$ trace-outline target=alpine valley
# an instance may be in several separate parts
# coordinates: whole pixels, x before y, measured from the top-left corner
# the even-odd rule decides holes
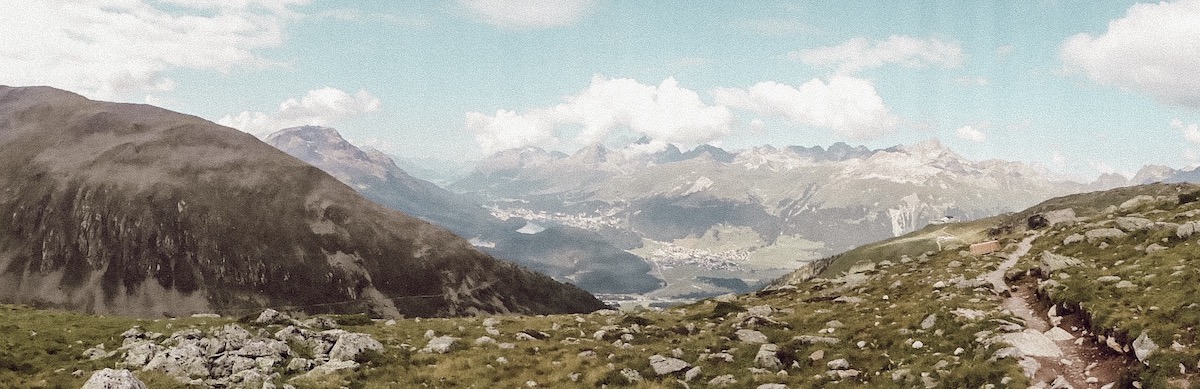
[[[542,225],[565,225],[623,238],[631,234],[642,240],[631,252],[653,263],[654,275],[666,281],[666,287],[641,296],[606,296],[613,300],[630,299],[645,303],[680,301],[724,293],[749,291],[808,263],[864,244],[905,234],[932,224],[951,223],[1020,210],[1050,197],[1181,177],[1186,173],[1162,167],[1147,167],[1131,180],[1114,173],[1088,184],[1055,177],[1034,165],[999,160],[969,161],[934,140],[882,149],[836,143],[827,148],[794,146],[782,148],[768,146],[730,151],[705,144],[685,152],[672,145],[650,153],[643,152],[650,145],[645,140],[618,150],[596,144],[569,155],[530,147],[501,152],[481,162],[472,174],[449,187],[485,199],[487,207],[499,218],[518,218]]]

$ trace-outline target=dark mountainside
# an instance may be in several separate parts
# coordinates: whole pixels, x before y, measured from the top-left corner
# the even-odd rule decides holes
[[[623,250],[596,233],[560,225],[545,225],[546,230],[533,234],[516,232],[527,224],[522,219],[498,220],[479,204],[464,196],[443,189],[432,183],[411,176],[396,166],[392,159],[377,151],[360,149],[344,139],[331,127],[304,126],[281,130],[269,136],[266,142],[327,172],[376,202],[444,227],[461,236],[474,239],[482,250],[498,258],[512,261],[542,273],[569,281],[592,293],[637,293],[650,291],[661,287],[661,280],[649,275],[650,265],[642,259]],[[635,237],[626,244],[640,244]]]
[[[436,316],[494,312],[542,313],[590,311],[604,307],[598,300],[578,288],[488,257],[448,231],[373,203],[324,172],[260,142],[252,136],[193,117],[150,106],[92,101],[71,93],[44,87],[18,88],[0,87],[0,240],[0,300],[100,313],[155,317],[213,311],[226,314],[244,313],[260,307],[286,307],[311,312],[364,312],[385,316]]]

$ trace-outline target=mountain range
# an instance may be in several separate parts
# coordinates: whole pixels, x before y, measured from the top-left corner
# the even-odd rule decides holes
[[[1000,160],[972,161],[933,141],[880,149],[836,143],[827,148],[795,146],[779,148],[768,146],[730,151],[706,144],[685,152],[672,145],[646,154],[647,139],[631,147],[613,150],[596,143],[570,155],[531,147],[502,151],[482,161],[471,175],[451,185],[449,189],[486,198],[497,217],[523,217],[545,223],[555,222],[598,231],[615,228],[641,237],[643,246],[630,250],[655,264],[655,273],[669,284],[654,294],[661,297],[698,296],[740,290],[729,285],[754,285],[769,281],[809,261],[839,253],[869,242],[899,236],[934,223],[968,220],[1019,210],[1054,196],[1182,177],[1183,173],[1160,167],[1146,167],[1132,180],[1113,174],[1087,184],[1062,179],[1034,165]]]
[[[96,102],[68,92],[44,87],[0,88],[0,215],[0,300],[98,313],[160,317],[205,312],[233,313],[270,307],[312,312],[367,312],[377,316],[435,316],[498,312],[528,313],[585,312],[605,307],[590,294],[515,265],[493,259],[445,229],[376,204],[323,171],[286,154],[245,133],[194,117],[146,105]]]

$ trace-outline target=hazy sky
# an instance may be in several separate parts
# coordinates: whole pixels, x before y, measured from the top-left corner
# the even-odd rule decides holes
[[[934,138],[971,159],[997,158],[1039,163],[1054,171],[1088,178],[1110,170],[1130,174],[1146,163],[1190,168],[1200,161],[1200,0],[1140,4],[1129,1],[1017,1],[992,3],[948,1],[734,1],[522,0],[403,1],[216,0],[0,0],[0,85],[52,85],[98,99],[151,103],[263,135],[284,127],[305,124],[331,125],[355,142],[401,156],[463,159],[510,147],[533,145],[569,151],[596,140],[617,148],[644,135],[656,140],[648,148],[674,143],[686,148],[704,142],[735,149],[763,145],[827,145],[840,141],[880,148]]]

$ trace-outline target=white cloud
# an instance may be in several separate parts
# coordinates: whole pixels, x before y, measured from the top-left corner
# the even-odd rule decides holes
[[[0,84],[19,85],[49,85],[74,91],[93,98],[138,98],[146,93],[172,90],[176,83],[166,75],[169,71],[181,68],[227,72],[237,67],[265,67],[273,63],[258,52],[262,49],[279,46],[283,41],[283,29],[286,23],[299,17],[289,7],[308,0],[249,0],[227,1],[203,0],[131,0],[115,1],[93,0],[47,0],[43,1],[5,1],[0,16],[0,35],[6,40],[0,47]]]
[[[1170,126],[1175,129],[1182,132],[1186,140],[1192,143],[1200,144],[1200,125],[1195,123],[1189,124],[1185,124],[1181,119],[1175,118],[1170,122]]]
[[[964,60],[962,48],[956,43],[943,41],[936,38],[923,39],[906,36],[894,35],[883,41],[871,42],[865,38],[855,38],[839,45],[792,52],[788,54],[789,58],[816,67],[832,67],[840,74],[852,74],[865,69],[879,68],[889,64],[898,64],[906,67],[917,68],[940,66],[944,68],[953,68],[961,66]]]
[[[853,139],[860,140],[878,137],[894,130],[899,121],[884,103],[871,82],[860,78],[845,76],[832,76],[827,83],[819,79],[813,79],[803,84],[799,88],[772,81],[760,82],[747,89],[719,89],[712,91],[717,103],[766,115],[780,115],[799,125],[832,129]]]
[[[1132,5],[1122,18],[1111,21],[1106,32],[1097,36],[1082,33],[1069,37],[1062,44],[1060,54],[1065,67],[1069,70],[1080,70],[1095,82],[1149,95],[1162,102],[1200,109],[1200,57],[1195,54],[1200,52],[1200,0],[1180,0],[1182,1],[1139,4]]]
[[[530,110],[522,113],[502,109],[492,116],[470,111],[466,116],[466,128],[475,133],[476,140],[487,153],[529,145],[547,145],[559,140],[559,128],[566,126],[581,127],[577,140],[588,143],[604,141],[614,130],[625,128],[660,142],[695,144],[713,141],[730,133],[733,120],[728,108],[721,106],[710,106],[704,103],[696,92],[679,86],[675,78],[668,78],[656,86],[643,84],[633,79],[609,79],[602,76],[594,76],[588,88],[575,95],[566,97],[564,102],[553,107]]]
[[[537,29],[567,26],[573,24],[593,8],[595,4],[595,0],[459,0],[459,3],[480,20],[498,27],[510,29]]]
[[[970,125],[966,125],[957,129],[955,133],[958,138],[977,143],[981,143],[987,139],[987,135],[982,131]]]
[[[327,87],[308,91],[301,99],[291,98],[281,103],[277,112],[270,113],[245,111],[237,114],[227,115],[216,121],[222,125],[235,128],[260,137],[264,137],[275,131],[286,128],[305,125],[329,125],[337,120],[379,110],[381,106],[381,101],[363,89],[353,95],[335,88]]]

